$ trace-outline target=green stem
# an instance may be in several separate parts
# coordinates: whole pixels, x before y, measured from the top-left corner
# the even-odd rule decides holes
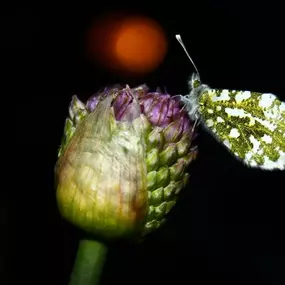
[[[96,285],[100,283],[100,279],[106,257],[107,253],[107,247],[105,244],[95,240],[89,240],[85,239],[80,241],[76,259],[71,276],[71,279],[69,285]]]

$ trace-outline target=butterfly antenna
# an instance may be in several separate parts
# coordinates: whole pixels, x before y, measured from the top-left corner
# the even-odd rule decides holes
[[[194,68],[196,72],[200,79],[200,75],[198,70],[194,62],[190,56],[184,44],[180,35],[178,34],[175,36],[177,40],[180,44],[185,52],[188,58],[191,62],[194,67]]]

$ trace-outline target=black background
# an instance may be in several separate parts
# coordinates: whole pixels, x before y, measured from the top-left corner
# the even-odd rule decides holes
[[[131,85],[146,83],[152,88],[165,87],[170,94],[187,93],[187,81],[193,69],[175,38],[175,34],[180,33],[200,72],[203,81],[212,87],[269,92],[276,94],[285,101],[284,74],[284,18],[281,8],[272,0],[265,5],[249,1],[209,1],[166,2],[147,4],[142,2],[122,3],[97,3],[89,4],[81,2],[60,7],[17,7],[1,13],[2,142],[7,144],[3,149],[3,173],[1,207],[0,213],[2,226],[1,235],[1,284],[67,284],[75,256],[79,233],[74,228],[61,219],[56,206],[53,170],[71,95],[76,94],[83,100],[106,84],[127,83]],[[249,169],[236,160],[208,134],[201,130],[199,138],[200,153],[197,162],[191,166],[191,180],[165,226],[140,246],[122,245],[111,248],[103,277],[103,284],[125,283],[130,284],[284,284],[285,259],[284,254],[284,173]],[[111,74],[98,67],[91,66],[83,56],[82,36],[92,19],[107,11],[112,11],[117,9],[128,10],[150,16],[159,21],[166,31],[170,42],[170,48],[163,64],[152,73],[140,78],[126,78],[116,74]]]

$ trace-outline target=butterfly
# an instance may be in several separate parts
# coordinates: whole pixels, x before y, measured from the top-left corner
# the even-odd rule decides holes
[[[194,63],[188,53],[179,34],[175,37],[181,45],[194,67],[196,71],[192,76],[189,82],[190,92],[186,96],[180,95],[180,99],[183,103],[191,119],[201,125],[213,135],[217,141],[223,145],[239,160],[249,167],[254,168],[259,168],[265,170],[285,170],[285,103],[280,100],[275,94],[267,93],[222,89],[214,89],[201,82],[199,73]]]

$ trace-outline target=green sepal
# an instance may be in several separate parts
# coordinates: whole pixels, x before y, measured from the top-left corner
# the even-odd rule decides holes
[[[154,148],[158,149],[160,151],[163,147],[165,141],[164,138],[162,131],[161,133],[161,128],[154,128],[150,133],[147,138],[147,150]]]
[[[69,115],[67,119],[66,118],[64,128],[64,132],[58,152],[58,157],[60,157],[64,151],[65,148],[68,143],[73,136],[74,133],[79,123],[85,118],[88,113],[84,104],[80,101],[76,95],[75,94],[72,98],[69,108]]]
[[[151,150],[147,153],[146,161],[147,169],[148,172],[155,170],[159,167],[159,152],[157,148],[155,148]]]
[[[177,149],[176,144],[172,143],[168,145],[164,150],[160,152],[159,157],[159,161],[162,166],[166,165],[170,166],[171,165],[176,161],[177,157]]]
[[[75,124],[75,126],[77,126],[87,114],[87,112],[86,107],[84,103],[80,101],[76,95],[75,94],[72,98],[69,108],[69,115],[71,119]]]

